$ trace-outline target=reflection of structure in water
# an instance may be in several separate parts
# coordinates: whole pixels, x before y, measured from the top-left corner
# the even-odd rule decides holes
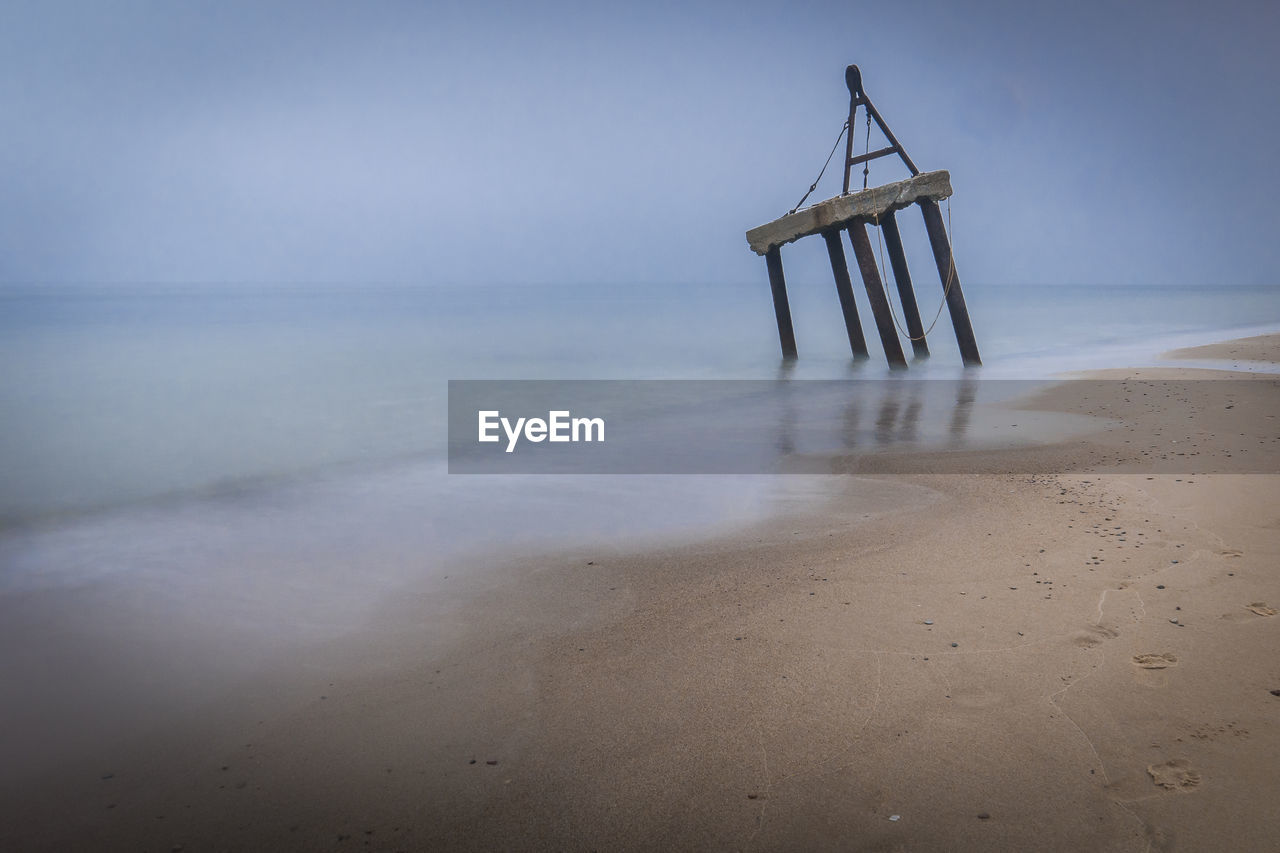
[[[774,445],[781,455],[801,452],[801,434],[815,439],[814,431],[829,423],[838,439],[838,446],[846,450],[869,450],[942,441],[952,447],[964,445],[969,431],[974,405],[978,397],[978,381],[970,377],[956,381],[879,381],[811,383],[840,391],[838,400],[826,401],[817,391],[807,393],[803,383],[798,391],[781,384],[778,391],[777,426]],[[868,431],[862,429],[864,412],[870,416]]]

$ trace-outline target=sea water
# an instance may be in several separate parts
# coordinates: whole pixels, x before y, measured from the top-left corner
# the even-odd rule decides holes
[[[733,476],[509,477],[449,475],[444,464],[447,384],[450,379],[879,379],[889,376],[870,317],[863,318],[873,358],[854,364],[830,281],[790,282],[800,361],[784,366],[779,357],[771,300],[766,284],[448,286],[444,285],[158,285],[7,286],[0,300],[0,593],[89,583],[110,576],[149,576],[183,594],[196,592],[203,576],[248,571],[260,585],[288,565],[287,587],[307,587],[321,612],[325,594],[372,601],[401,585],[441,574],[494,547],[622,543],[702,533],[783,511],[825,493],[814,478]],[[1153,363],[1162,350],[1280,329],[1280,289],[1259,287],[998,287],[966,284],[966,295],[984,362],[980,378],[1041,378],[1076,369]],[[933,358],[911,365],[910,378],[965,376],[945,309],[929,340]],[[926,324],[941,303],[937,282],[917,289]]]

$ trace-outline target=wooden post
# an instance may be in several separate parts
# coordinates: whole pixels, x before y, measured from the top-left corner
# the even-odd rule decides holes
[[[891,210],[879,217],[905,320],[915,356],[919,358],[929,357],[929,352],[902,244],[894,212]]]
[[[855,358],[865,359],[869,357],[866,343],[861,326],[839,230],[823,232],[827,247],[852,353]]]
[[[847,228],[887,359],[891,368],[905,368],[907,364],[896,331],[886,296],[879,275],[873,251],[868,238],[864,221],[857,221],[850,224]]]
[[[785,281],[779,248],[775,246],[766,251],[766,259],[772,292],[782,352],[785,359],[797,359],[797,351],[787,295]]]
[[[931,199],[920,199],[918,203],[922,210],[926,228],[941,280],[946,293],[946,299],[963,362],[966,366],[980,365],[981,361],[960,282],[937,202]]]

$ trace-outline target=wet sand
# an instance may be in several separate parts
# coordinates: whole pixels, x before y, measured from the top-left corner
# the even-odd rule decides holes
[[[1209,359],[1275,362],[1280,361],[1280,335],[1261,335],[1201,346],[1184,348],[1171,351],[1164,354],[1165,358],[1180,359]]]
[[[666,849],[781,850],[1273,850],[1280,835],[1280,657],[1280,475],[1149,473],[1142,451],[1169,446],[1188,411],[1213,416],[1184,439],[1205,455],[1248,448],[1259,470],[1276,470],[1279,409],[1261,379],[1251,404],[1220,412],[1212,382],[1189,384],[1175,406],[1134,406],[1123,383],[1107,383],[1108,400],[1064,384],[1029,402],[1039,409],[1107,414],[1112,425],[1091,438],[1020,454],[1017,470],[1047,473],[860,475],[848,477],[848,494],[815,513],[772,521],[714,541],[633,552],[622,549],[511,557],[481,584],[448,599],[406,591],[362,635],[300,652],[176,723],[152,720],[136,738],[5,784],[11,817],[0,830],[5,849],[205,850]],[[1215,374],[1165,369],[1121,376],[1183,379]]]

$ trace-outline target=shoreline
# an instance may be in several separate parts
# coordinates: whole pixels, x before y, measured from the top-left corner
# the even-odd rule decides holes
[[[748,849],[1267,849],[1279,827],[1271,815],[1280,735],[1274,722],[1280,674],[1273,661],[1278,620],[1262,614],[1278,604],[1280,475],[1077,473],[859,475],[847,494],[801,516],[776,518],[708,541],[635,549],[594,547],[512,558],[458,600],[405,592],[380,612],[368,637],[292,652],[287,665],[314,676],[291,680],[287,702],[271,696],[272,673],[250,679],[242,695],[217,699],[147,756],[118,744],[111,777],[8,788],[30,818],[8,844],[20,850],[90,842],[99,849],[374,849],[683,848]],[[1165,441],[1176,424],[1139,413],[1116,442]],[[1257,453],[1276,454],[1275,427],[1253,416]],[[1035,403],[1079,412],[1082,403],[1059,385]],[[1050,449],[1067,465],[1083,448]]]
[[[1263,334],[1223,341],[1201,346],[1181,348],[1164,353],[1163,358],[1174,359],[1201,358],[1225,361],[1242,360],[1268,362],[1280,362],[1280,334]]]

